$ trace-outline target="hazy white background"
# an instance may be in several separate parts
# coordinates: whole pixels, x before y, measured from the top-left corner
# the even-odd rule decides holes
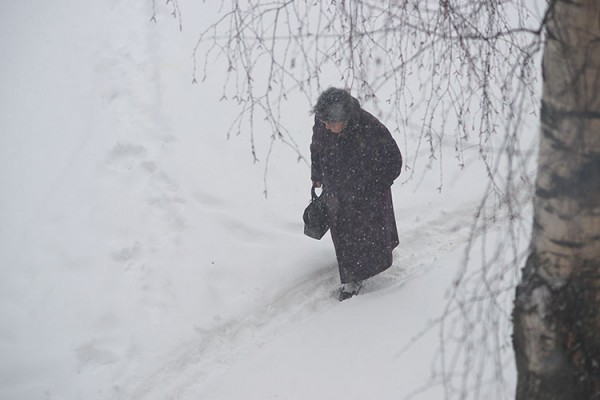
[[[445,309],[446,295],[457,270],[486,178],[475,149],[463,171],[450,156],[444,163],[444,190],[438,194],[439,170],[407,181],[405,173],[392,187],[401,242],[392,269],[370,281],[361,295],[341,304],[336,300],[339,278],[329,234],[320,242],[303,236],[301,214],[309,199],[309,166],[283,145],[276,145],[266,179],[270,196],[263,197],[265,162],[253,163],[247,136],[225,137],[236,110],[233,104],[219,102],[222,79],[214,73],[204,85],[191,85],[191,54],[197,35],[211,17],[205,8],[181,0],[183,32],[164,5],[158,5],[158,23],[150,22],[153,2],[113,0],[98,2],[28,1],[4,3],[0,17],[0,284],[0,399],[180,399],[401,399],[414,393],[414,399],[443,399],[436,329],[410,344]],[[288,117],[298,143],[307,157],[312,125],[309,104],[298,102]],[[270,132],[256,139],[260,157],[264,156]],[[507,379],[512,381],[512,365],[507,365]],[[382,121],[392,129],[396,121]],[[446,146],[452,155],[452,140]]]

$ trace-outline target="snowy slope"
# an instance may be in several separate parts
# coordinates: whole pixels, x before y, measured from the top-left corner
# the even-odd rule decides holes
[[[431,373],[438,342],[434,330],[406,348],[443,310],[447,291],[459,266],[486,176],[476,162],[461,172],[449,162],[442,194],[436,192],[439,174],[393,186],[401,242],[392,269],[370,281],[361,296],[340,304],[335,297],[338,281],[335,257],[329,236],[318,242],[302,236],[301,213],[309,198],[309,168],[288,149],[276,145],[266,180],[270,195],[265,199],[264,163],[253,163],[246,136],[227,138],[225,133],[236,111],[234,105],[218,102],[220,81],[191,85],[191,55],[202,10],[181,1],[183,33],[171,19],[169,6],[158,6],[158,24],[150,23],[153,2],[113,0],[93,3],[62,0],[51,2],[14,2],[4,6],[0,19],[1,86],[0,103],[0,257],[0,399],[255,399],[402,398],[416,391],[419,399],[443,399],[443,388]],[[307,105],[299,104],[300,112],[290,116],[299,145],[308,151],[311,121]]]

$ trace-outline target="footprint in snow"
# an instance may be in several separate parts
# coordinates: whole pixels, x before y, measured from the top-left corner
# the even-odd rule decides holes
[[[95,365],[104,365],[116,363],[120,357],[109,349],[101,347],[94,341],[80,345],[80,346],[75,349],[76,358],[78,362],[78,371],[80,371],[87,367]]]

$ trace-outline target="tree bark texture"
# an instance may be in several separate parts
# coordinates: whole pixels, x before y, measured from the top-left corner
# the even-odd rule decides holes
[[[513,315],[514,329],[513,342],[518,373],[517,400],[577,400],[600,399],[600,0],[552,0],[547,27],[547,36],[543,61],[543,89],[540,144],[534,208],[534,222],[530,253],[523,272],[522,280],[517,289]]]

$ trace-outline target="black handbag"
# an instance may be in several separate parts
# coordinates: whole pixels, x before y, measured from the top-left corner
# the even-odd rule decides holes
[[[319,240],[322,238],[329,229],[327,208],[325,201],[324,191],[322,191],[320,196],[317,196],[314,186],[311,190],[311,201],[304,211],[303,215],[304,225],[304,234],[312,238]]]

